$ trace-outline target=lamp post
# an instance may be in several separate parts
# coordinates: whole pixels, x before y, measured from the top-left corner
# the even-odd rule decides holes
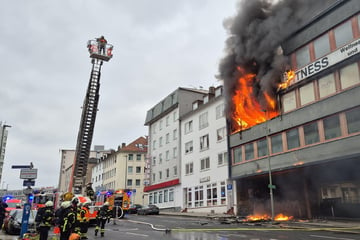
[[[1,129],[1,133],[0,148],[0,164],[3,164],[4,158],[3,153],[3,149],[4,137],[6,128],[10,128],[12,126],[8,125],[4,124],[5,125],[2,125]],[[0,181],[2,177],[2,170],[0,173]]]
[[[266,118],[266,126],[265,124],[266,134],[267,149],[268,155],[267,159],[268,161],[268,168],[269,186],[268,184],[270,197],[271,211],[271,220],[274,221],[274,204],[273,193],[272,174],[270,156],[270,143],[269,132],[268,121],[268,117],[267,110],[262,110],[265,112]]]

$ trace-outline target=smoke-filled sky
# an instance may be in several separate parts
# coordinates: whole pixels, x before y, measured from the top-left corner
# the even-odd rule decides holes
[[[241,1],[236,16],[228,19],[225,24],[227,30],[229,35],[226,41],[226,56],[223,58],[219,67],[219,78],[223,80],[226,93],[228,114],[233,111],[234,107],[232,97],[236,90],[240,88],[238,79],[249,73],[256,74],[256,79],[251,83],[254,87],[253,97],[261,105],[262,109],[271,110],[264,103],[264,91],[274,97],[282,73],[289,68],[288,59],[282,55],[281,44],[294,30],[310,20],[315,15],[334,1],[293,0],[275,1],[253,0],[251,1]],[[242,68],[239,72],[238,67]]]
[[[58,182],[60,162],[59,149],[74,149],[80,121],[81,109],[90,75],[91,65],[86,46],[87,40],[104,35],[110,43],[114,45],[113,59],[102,66],[100,97],[92,145],[105,145],[105,149],[115,148],[122,143],[129,143],[141,136],[148,135],[147,129],[144,125],[146,112],[178,87],[207,87],[221,85],[215,76],[218,72],[218,66],[223,53],[226,31],[223,26],[224,19],[234,15],[236,11],[236,0],[219,1],[215,0],[204,0],[200,1],[186,0],[177,1],[159,0],[150,1],[144,0],[126,1],[106,0],[14,0],[2,2],[0,10],[0,50],[1,56],[0,97],[0,121],[10,125],[1,188],[22,189],[22,182],[19,178],[20,170],[11,169],[11,165],[28,165],[31,161],[38,170],[38,176],[35,187],[56,186]]]

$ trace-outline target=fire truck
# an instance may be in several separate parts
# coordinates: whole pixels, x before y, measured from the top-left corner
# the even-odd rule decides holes
[[[68,192],[62,194],[62,201],[68,201],[75,197],[79,198],[79,202],[85,202],[89,201],[93,203],[90,207],[90,220],[94,220],[99,206],[95,206],[95,200],[90,198],[94,196],[87,196],[88,192],[87,190],[85,194],[84,188],[86,179],[87,169],[93,134],[98,107],[100,83],[101,67],[104,61],[108,62],[112,57],[113,46],[107,42],[103,36],[87,42],[87,47],[90,55],[92,66],[89,83],[83,104],[81,117],[77,140],[73,165],[69,183]]]
[[[113,216],[119,218],[124,218],[125,215],[128,211],[130,206],[131,200],[131,194],[132,194],[131,190],[127,189],[119,189],[115,191],[111,191],[113,190],[99,192],[96,197],[96,201],[95,205],[97,206],[101,206],[107,201],[110,205],[110,209],[114,210],[113,211]]]

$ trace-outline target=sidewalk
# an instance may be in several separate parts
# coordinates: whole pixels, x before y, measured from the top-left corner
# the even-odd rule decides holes
[[[186,217],[207,218],[205,219],[217,220],[225,224],[235,224],[258,225],[263,225],[275,227],[280,228],[298,229],[319,230],[336,231],[352,233],[360,234],[360,219],[350,219],[346,220],[342,219],[320,220],[321,219],[305,220],[295,220],[276,222],[273,223],[264,221],[265,222],[250,222],[242,221],[243,219],[234,215],[222,214],[199,213],[187,212],[167,212],[163,211],[165,212],[160,212],[160,215],[179,216]]]

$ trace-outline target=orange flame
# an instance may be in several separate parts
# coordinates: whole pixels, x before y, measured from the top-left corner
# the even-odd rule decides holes
[[[269,221],[271,220],[271,216],[267,215],[269,214],[264,214],[262,215],[251,215],[247,216],[245,221]],[[293,216],[287,216],[281,213],[279,214],[277,214],[274,218],[275,221],[288,221],[293,219]]]
[[[288,221],[293,219],[293,216],[287,216],[283,214],[279,213],[281,214],[276,215],[274,218],[274,220],[279,221]]]
[[[268,119],[278,116],[278,112],[276,107],[278,102],[273,98],[266,92],[261,93],[264,100],[263,104],[260,104],[255,96],[254,89],[254,84],[256,80],[256,74],[252,73],[246,73],[244,69],[238,66],[238,70],[242,76],[238,80],[238,88],[235,92],[232,98],[234,109],[232,113],[232,117],[237,126],[233,126],[233,132],[240,131],[251,127],[260,123],[264,122]]]
[[[284,79],[285,81],[280,84],[279,83],[278,90],[279,90],[287,88],[295,78],[295,71],[291,70],[290,70],[286,72],[285,75]]]

